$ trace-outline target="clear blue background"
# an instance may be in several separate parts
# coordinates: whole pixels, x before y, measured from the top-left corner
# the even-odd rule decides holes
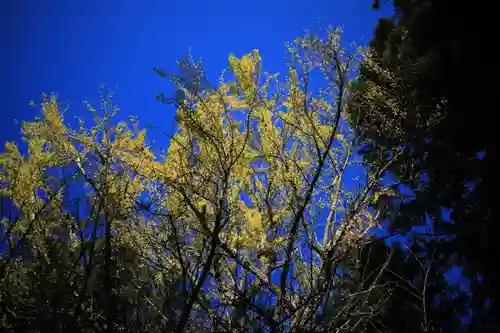
[[[343,25],[345,33],[344,41],[366,44],[370,39],[379,16],[389,16],[389,11],[372,11],[370,0],[305,0],[295,1],[273,0],[237,1],[217,0],[213,1],[125,0],[93,0],[89,1],[57,0],[3,0],[0,5],[0,78],[1,82],[0,97],[1,102],[0,142],[19,139],[19,128],[13,120],[31,120],[39,111],[28,106],[30,99],[38,101],[42,92],[56,92],[61,100],[72,105],[71,115],[85,116],[85,109],[79,102],[86,99],[95,102],[100,83],[115,89],[117,102],[121,108],[121,116],[136,115],[143,124],[150,124],[165,129],[170,128],[173,110],[155,101],[156,94],[166,89],[167,82],[152,72],[153,66],[174,70],[176,61],[191,51],[194,58],[202,58],[210,79],[215,80],[226,65],[229,52],[239,56],[256,48],[260,49],[265,71],[274,72],[285,70],[285,53],[284,42],[293,40],[306,29],[313,29],[318,25]],[[158,141],[167,139],[158,131],[150,134]]]

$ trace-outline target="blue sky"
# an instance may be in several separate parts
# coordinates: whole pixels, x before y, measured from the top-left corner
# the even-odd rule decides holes
[[[228,53],[233,53],[239,56],[256,48],[260,49],[266,72],[276,72],[285,70],[285,53],[284,42],[292,40],[306,29],[313,29],[319,21],[323,25],[342,25],[345,31],[344,40],[365,44],[369,41],[378,17],[389,14],[387,10],[380,12],[372,11],[370,0],[311,0],[303,1],[267,0],[243,1],[161,0],[133,1],[129,0],[47,1],[30,0],[20,1],[7,0],[0,3],[0,43],[2,51],[0,66],[0,97],[2,101],[0,132],[0,142],[19,138],[19,127],[14,124],[14,119],[23,120],[33,119],[38,111],[28,106],[30,99],[38,100],[41,92],[56,92],[61,100],[72,105],[71,115],[84,115],[85,110],[79,102],[86,99],[95,101],[100,83],[116,89],[116,101],[121,108],[121,116],[136,115],[143,124],[150,124],[166,129],[170,128],[173,111],[155,100],[156,94],[166,89],[166,82],[152,72],[153,67],[175,69],[175,61],[186,55],[190,48],[194,58],[202,58],[210,78],[215,79],[227,64]],[[163,136],[152,133],[155,139],[163,141]]]

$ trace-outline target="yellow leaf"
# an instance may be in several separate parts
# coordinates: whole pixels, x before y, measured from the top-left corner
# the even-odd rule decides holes
[[[261,231],[262,229],[262,217],[260,213],[256,210],[252,210],[247,216],[247,222],[250,229],[254,231]]]

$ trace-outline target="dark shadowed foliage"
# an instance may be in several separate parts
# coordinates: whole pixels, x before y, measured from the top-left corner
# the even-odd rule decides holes
[[[421,261],[429,261],[433,254],[435,273],[429,276],[428,298],[433,300],[434,331],[500,332],[500,277],[496,266],[500,260],[500,249],[496,237],[500,231],[493,208],[495,195],[495,178],[494,163],[497,153],[494,143],[495,129],[490,114],[495,109],[493,87],[486,79],[493,58],[484,52],[481,42],[488,33],[487,4],[450,1],[394,1],[395,18],[379,20],[367,60],[361,67],[361,76],[354,86],[350,105],[351,123],[358,125],[359,142],[365,145],[364,159],[379,165],[396,151],[403,151],[398,163],[393,163],[389,169],[392,175],[412,193],[412,199],[405,200],[385,220],[391,232],[405,234],[416,226],[424,227],[417,241],[422,247],[419,256]],[[454,267],[462,274],[462,293],[446,281],[445,273]],[[396,319],[390,322],[398,332],[400,323]],[[410,314],[396,317],[406,321]],[[465,325],[456,320],[462,318]],[[455,272],[455,279],[460,278]]]

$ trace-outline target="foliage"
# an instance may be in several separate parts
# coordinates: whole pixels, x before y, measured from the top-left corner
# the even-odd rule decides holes
[[[426,227],[426,233],[417,237],[421,249],[419,256],[423,262],[431,259],[431,249],[435,249],[435,277],[429,280],[429,298],[440,299],[431,310],[436,314],[434,325],[445,331],[498,331],[499,279],[495,269],[499,251],[494,237],[499,231],[492,211],[494,178],[493,164],[496,154],[493,142],[494,129],[482,114],[492,107],[489,98],[471,96],[472,89],[481,89],[483,96],[490,96],[490,88],[477,80],[479,73],[468,65],[474,62],[471,52],[478,46],[474,42],[486,29],[482,11],[488,7],[478,3],[472,7],[467,4],[448,1],[394,1],[395,18],[380,20],[365,61],[360,68],[361,77],[353,85],[350,104],[350,123],[355,125],[360,144],[364,145],[365,160],[374,165],[383,165],[394,153],[401,152],[401,158],[388,168],[402,192],[413,193],[385,215],[388,226],[394,234],[405,234],[415,227]],[[470,293],[459,291],[446,281],[444,274],[449,270],[457,267],[461,269]],[[457,317],[468,317],[466,325],[457,321]],[[454,309],[445,315],[441,312],[445,307]],[[484,59],[482,66],[487,67],[488,60]]]
[[[216,88],[192,87],[192,80],[174,79],[177,128],[166,152],[157,157],[147,143],[146,131],[134,120],[114,124],[116,109],[111,95],[101,95],[101,112],[87,105],[95,120],[89,128],[82,119],[78,128],[68,126],[55,96],[42,96],[42,118],[23,124],[23,136],[28,148],[24,155],[15,143],[7,143],[0,164],[3,201],[8,206],[2,220],[2,243],[5,247],[0,261],[0,325],[8,330],[139,332],[173,331],[178,332],[222,331],[287,332],[365,331],[381,313],[388,291],[379,278],[364,279],[360,249],[372,241],[379,211],[371,205],[392,193],[380,185],[381,176],[393,161],[372,168],[363,178],[353,134],[345,120],[345,106],[350,79],[360,59],[358,51],[341,48],[339,30],[329,29],[323,39],[309,33],[289,44],[289,72],[285,80],[262,71],[262,60],[257,49],[240,58],[229,56],[229,69]],[[322,73],[324,89],[312,91],[313,73]],[[373,268],[373,275],[387,266]]]

